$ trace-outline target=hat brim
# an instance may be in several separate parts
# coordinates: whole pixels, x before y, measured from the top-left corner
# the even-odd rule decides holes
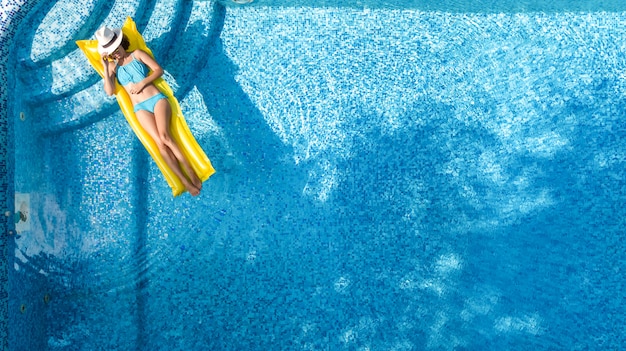
[[[111,30],[116,34],[116,39],[109,45],[105,48],[105,47],[99,44],[98,45],[98,52],[102,55],[103,53],[107,53],[109,54],[116,50],[119,45],[121,44],[123,37],[122,31],[121,28],[116,28]]]

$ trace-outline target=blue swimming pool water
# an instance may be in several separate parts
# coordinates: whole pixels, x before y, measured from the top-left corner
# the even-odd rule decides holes
[[[248,6],[202,1],[79,2],[64,0],[55,5],[30,5],[17,26],[8,57],[8,114],[14,161],[15,210],[28,199],[29,224],[10,224],[19,233],[9,237],[9,350],[529,350],[613,350],[624,344],[624,199],[624,119],[626,14],[617,3],[597,3],[597,10],[574,8],[571,2],[537,10],[531,2],[486,4],[481,8],[462,2],[412,3],[402,8],[382,3],[346,3],[341,6],[285,6],[260,0]],[[157,168],[129,129],[115,102],[105,97],[99,81],[72,43],[89,35],[102,23],[119,26],[125,14],[133,15],[168,73],[190,127],[218,170],[198,198],[174,197]]]

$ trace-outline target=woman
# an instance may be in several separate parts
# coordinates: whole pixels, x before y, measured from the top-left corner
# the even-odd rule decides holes
[[[190,194],[195,196],[201,192],[202,183],[195,173],[179,147],[171,136],[169,128],[171,120],[171,108],[166,96],[152,83],[164,73],[160,65],[148,54],[141,50],[127,51],[130,45],[128,40],[122,33],[120,28],[111,29],[107,27],[101,27],[95,34],[104,69],[104,90],[109,95],[113,95],[115,91],[115,78],[121,84],[129,95],[134,107],[135,114],[142,127],[153,139],[157,145],[161,155],[168,165],[179,178]],[[187,176],[182,172],[181,165],[184,169]]]

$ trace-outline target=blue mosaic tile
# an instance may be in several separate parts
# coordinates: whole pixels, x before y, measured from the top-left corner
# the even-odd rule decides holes
[[[73,48],[57,55],[38,50],[38,64],[24,64],[45,76],[31,86],[18,79],[18,88],[36,92],[15,103],[28,112],[24,122],[6,115],[15,108],[2,85],[0,164],[9,173],[0,178],[2,194],[31,190],[37,235],[0,239],[1,250],[20,248],[23,253],[10,253],[11,271],[4,259],[0,277],[2,331],[13,317],[13,336],[30,340],[31,345],[2,345],[10,350],[109,349],[131,348],[156,350],[365,349],[619,349],[624,343],[622,294],[624,262],[623,221],[625,145],[622,60],[626,22],[623,12],[440,11],[451,8],[331,6],[264,6],[261,0],[250,6],[215,6],[214,2],[160,1],[115,2],[109,15],[96,5],[108,25],[120,25],[127,13],[139,18],[172,80],[192,130],[219,169],[198,198],[172,198],[162,176],[127,127],[115,104],[86,73],[69,74],[47,86],[45,74],[82,69]],[[3,15],[1,45],[6,43],[35,1],[16,3],[20,14]],[[65,40],[95,23],[65,25],[67,32],[48,35]],[[8,76],[6,48],[2,45],[0,81]],[[27,146],[9,151],[11,132]],[[11,165],[7,154],[32,162]],[[45,304],[41,293],[50,292],[53,302]],[[55,320],[41,331],[39,320]]]
[[[72,0],[58,0],[39,24],[35,32],[33,39],[33,43],[30,48],[29,59],[36,63],[48,57],[52,54],[59,51],[65,46],[72,45],[75,39],[75,35],[80,29],[86,18],[93,15],[94,9],[100,0],[95,0],[79,2]]]
[[[8,115],[9,111],[8,100],[8,93],[6,83],[0,85],[0,172],[3,176],[0,185],[0,201],[2,213],[13,210],[12,197],[9,191],[8,179],[12,179],[12,173],[8,161],[8,147],[12,145],[11,137],[8,133],[9,129]],[[0,82],[8,82],[8,72],[7,64],[11,39],[16,26],[33,2],[21,1],[3,1],[0,11]],[[8,323],[9,319],[8,302],[8,263],[9,246],[7,241],[12,237],[5,234],[12,230],[11,217],[2,216],[3,220],[0,229],[0,276],[0,349],[9,350]]]

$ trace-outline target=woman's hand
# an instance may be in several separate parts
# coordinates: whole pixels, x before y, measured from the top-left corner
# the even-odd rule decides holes
[[[103,65],[105,72],[108,72],[111,68],[111,61],[112,63],[111,57],[107,54],[109,53],[102,53],[101,56],[101,61]]]
[[[101,54],[101,59],[103,64],[108,63],[106,62],[110,62],[110,57],[108,53],[105,52]]]
[[[139,83],[129,83],[127,87],[128,91],[132,94],[137,94],[141,93],[145,86],[146,85],[141,82],[137,82]]]
[[[115,63],[111,61],[110,56],[106,53],[101,53],[101,61],[103,65],[104,73],[103,71],[104,89],[108,96],[112,96],[115,92],[115,83],[114,79],[115,71]]]

